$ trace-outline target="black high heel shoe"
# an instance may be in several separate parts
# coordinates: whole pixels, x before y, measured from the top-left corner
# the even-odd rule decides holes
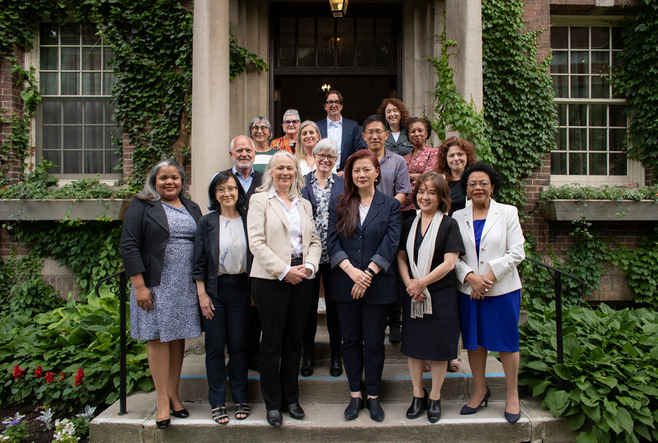
[[[189,413],[187,409],[185,408],[182,409],[177,411],[173,409],[173,407],[170,401],[170,407],[171,415],[178,418],[185,418],[189,417]]]
[[[167,428],[170,424],[171,419],[165,419],[167,420],[157,421],[156,419],[156,425],[159,429],[163,429]]]
[[[516,414],[508,413],[505,406],[504,418],[510,423],[515,423],[519,421],[521,415],[520,412]]]
[[[474,408],[469,407],[466,405],[461,409],[460,414],[463,415],[469,415],[474,414],[479,411],[478,410],[480,406],[484,404],[484,408],[488,406],[488,400],[490,396],[490,390],[487,386],[487,391],[483,399],[478,406],[479,407]]]
[[[427,416],[430,423],[434,423],[438,422],[441,416],[441,399],[435,400],[430,399],[429,404],[427,410]]]
[[[409,419],[415,419],[421,416],[422,410],[426,410],[428,406],[428,397],[429,399],[428,392],[423,388],[424,396],[422,397],[414,397],[411,404],[406,413],[406,417]]]

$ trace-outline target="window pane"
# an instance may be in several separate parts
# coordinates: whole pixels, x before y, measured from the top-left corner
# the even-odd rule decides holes
[[[84,149],[103,149],[103,141],[104,137],[103,130],[103,126],[84,126],[84,137],[85,135],[84,144]]]
[[[295,67],[295,18],[280,18],[280,37],[279,60],[279,66]]]
[[[101,151],[85,151],[85,174],[98,174],[103,173],[103,163],[104,151],[100,150]]]
[[[589,76],[571,76],[571,98],[589,98]]]
[[[63,173],[66,174],[82,174],[81,162],[82,164],[82,151],[63,151],[63,164],[64,162]]]
[[[42,101],[42,124],[57,124],[61,123],[61,102],[57,101]]]
[[[610,67],[609,52],[591,52],[591,72],[594,74],[608,74],[610,71]]]
[[[392,50],[392,20],[389,18],[376,18],[376,42],[375,40],[376,55],[375,66],[380,67],[392,67],[393,63]]]
[[[589,35],[589,28],[585,27],[571,27],[571,37],[570,41],[571,45],[571,49],[587,49],[589,46],[588,33]]]
[[[94,25],[87,24],[83,24],[81,32],[82,32],[82,45],[100,45],[102,42],[100,37],[96,35],[97,31]]]
[[[315,66],[315,18],[298,18],[298,25],[299,55],[299,66]]]
[[[57,70],[59,65],[58,64],[58,60],[59,56],[57,47],[51,48],[40,48],[40,70]]]
[[[114,59],[113,53],[111,49],[112,48],[106,47],[103,48],[104,68],[106,70],[111,70],[112,68],[111,64],[110,64]]]
[[[552,27],[550,30],[551,48],[554,49],[568,49],[568,27]]]
[[[337,30],[338,66],[347,66],[351,67],[354,66],[354,18],[343,18],[337,21]]]
[[[626,134],[626,129],[609,129],[609,151],[623,151],[626,147],[624,141]]]
[[[561,98],[569,98],[569,80],[568,76],[558,76],[552,75],[553,82],[553,86],[554,92],[556,97]]]
[[[609,105],[610,121],[610,127],[626,127],[627,123],[627,118],[624,113],[625,105]]]
[[[65,126],[63,129],[63,144],[64,148],[69,149],[82,149],[82,127],[78,126]]]
[[[587,126],[587,105],[582,105],[570,104],[569,107],[569,126]]]
[[[554,51],[553,54],[553,59],[551,63],[551,73],[568,73],[568,52],[564,51]]]
[[[47,171],[51,174],[57,174],[61,173],[61,160],[60,156],[62,151],[47,151],[43,150],[42,153],[42,158],[55,164],[56,167],[51,168]]]
[[[61,73],[61,95],[79,95],[79,73]]]
[[[573,74],[578,73],[582,74],[589,73],[589,52],[585,51],[572,51],[571,54],[571,73]]]
[[[80,70],[80,48],[61,47],[61,70]]]
[[[559,150],[567,150],[567,129],[565,128],[562,128],[555,130],[555,135],[556,149]]]
[[[61,26],[61,45],[80,45],[80,29],[79,25],[75,24],[73,25]]]
[[[563,153],[551,152],[551,174],[563,175],[567,175],[567,163],[566,161],[567,157],[567,153]]]
[[[617,27],[613,27],[612,30],[612,48],[615,49],[623,49],[623,39],[621,35],[622,31],[622,28]]]
[[[85,124],[103,124],[103,111],[106,103],[98,101],[99,102],[93,101],[95,102],[85,102],[84,107],[84,120]]]
[[[115,108],[115,105],[108,101],[106,102],[105,103],[105,123],[108,124],[112,124],[116,125],[116,117],[114,112]]]
[[[620,53],[621,52],[617,51],[616,52],[612,52],[612,58],[611,69],[612,73],[620,73],[621,71],[621,62]]]
[[[57,95],[59,91],[58,90],[58,73],[40,73],[40,88],[43,90],[42,95]]]
[[[589,155],[589,165],[590,169],[589,173],[592,175],[607,175],[607,154],[603,153],[593,153]]]
[[[609,98],[610,94],[610,89],[609,84],[606,78],[598,76],[592,76],[591,79],[592,84],[591,87],[591,98]]]
[[[590,105],[590,126],[606,126],[607,122],[607,105]]]
[[[627,159],[625,154],[618,154],[610,154],[610,175],[627,175]]]
[[[82,95],[101,95],[101,83],[102,73],[82,73]]]
[[[606,141],[607,129],[589,129],[589,151],[607,151]]]
[[[569,153],[569,175],[587,175],[587,161],[586,154],[582,153],[583,154]]]
[[[587,128],[578,128],[576,129],[569,129],[569,151],[583,151],[587,150],[587,139],[586,141],[587,133]]]
[[[111,91],[117,79],[116,75],[115,75],[111,73],[103,73],[103,95],[111,95]]]
[[[40,23],[40,45],[58,45],[58,38],[57,31],[58,33],[58,28],[57,24],[51,23]]]
[[[332,18],[321,17],[317,19],[318,21],[318,66],[333,66],[334,64],[333,50],[334,28],[334,19]]]
[[[49,149],[61,149],[61,128],[58,126],[43,126],[42,129],[42,146],[44,150]]]
[[[357,18],[357,67],[373,67],[373,28],[374,18]]]
[[[563,104],[559,104],[561,105],[557,105],[557,109],[558,123],[559,126],[566,126],[567,116],[567,105]]]
[[[64,124],[82,124],[82,103],[75,101],[66,101],[63,105],[63,111],[64,115],[63,119]]]
[[[105,174],[115,174],[118,172],[114,168],[120,163],[121,159],[119,155],[112,151],[105,151]]]
[[[609,40],[609,27],[591,27],[591,49],[609,49],[610,45]]]
[[[117,144],[113,143],[113,138],[121,139],[122,134],[122,130],[117,127],[111,127],[107,126],[105,129],[105,149],[113,151],[118,148]]]
[[[101,48],[97,47],[94,48],[84,47],[82,49],[82,70],[102,70],[101,57]]]

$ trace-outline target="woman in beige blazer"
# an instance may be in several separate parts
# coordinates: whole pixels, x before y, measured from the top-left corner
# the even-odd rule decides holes
[[[293,154],[281,151],[272,156],[263,176],[263,184],[251,198],[247,219],[250,248],[254,257],[250,274],[251,280],[251,293],[259,312],[262,331],[261,354],[261,387],[267,410],[267,422],[273,426],[280,426],[282,422],[282,409],[288,411],[293,419],[302,419],[305,415],[298,401],[299,392],[298,381],[303,332],[313,292],[313,281],[321,255],[321,243],[313,221],[311,204],[300,196],[305,183]]]

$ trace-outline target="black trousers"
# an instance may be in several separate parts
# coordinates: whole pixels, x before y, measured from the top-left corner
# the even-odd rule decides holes
[[[249,306],[249,326],[247,342],[248,350],[248,356],[250,359],[254,356],[260,356],[260,348],[261,332],[260,321],[258,311],[256,306]]]
[[[282,405],[292,404],[298,402],[299,392],[298,379],[302,345],[302,337],[309,309],[313,287],[313,280],[303,280],[295,286],[285,281],[251,278],[251,293],[259,312],[262,332],[261,351],[261,388],[267,410],[280,409]]]
[[[328,297],[331,292],[331,266],[328,262],[327,264],[320,264],[314,280],[313,294],[303,335],[303,346],[304,352],[312,352],[314,348],[318,315],[317,310],[321,283],[324,287],[326,310],[326,315],[327,327],[330,339],[330,349],[334,352],[341,352],[342,335],[335,302]]]

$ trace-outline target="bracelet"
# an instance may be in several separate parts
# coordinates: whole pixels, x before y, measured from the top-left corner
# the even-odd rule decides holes
[[[364,272],[368,273],[373,278],[374,278],[376,274],[372,268],[368,267]]]

